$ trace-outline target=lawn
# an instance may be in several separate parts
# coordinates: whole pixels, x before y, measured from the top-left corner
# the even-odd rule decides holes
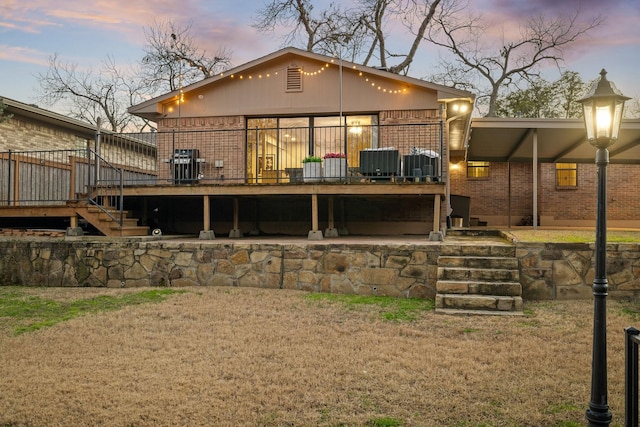
[[[556,230],[542,229],[537,230],[512,228],[512,229],[503,230],[514,237],[519,241],[526,242],[574,243],[591,243],[595,242],[595,230],[559,229]],[[640,243],[640,231],[609,230],[607,233],[607,241],[610,243]]]
[[[435,315],[432,301],[322,295],[296,291],[234,288],[126,289],[0,287],[0,426],[476,426],[584,426],[584,412],[589,402],[592,302],[574,301],[526,303],[524,317]],[[623,424],[623,327],[640,324],[637,305],[618,301],[608,302],[609,399],[616,427]]]

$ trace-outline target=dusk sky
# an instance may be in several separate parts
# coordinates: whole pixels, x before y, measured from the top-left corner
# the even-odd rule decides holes
[[[143,28],[150,25],[153,20],[172,20],[179,23],[192,22],[192,33],[199,46],[214,54],[219,46],[231,51],[233,64],[238,65],[268,54],[283,47],[280,39],[259,34],[249,25],[256,12],[268,0],[184,0],[180,1],[158,0],[153,1],[137,0],[65,0],[61,1],[41,0],[2,0],[0,7],[0,95],[27,103],[35,102],[38,85],[35,75],[46,72],[48,58],[56,52],[62,61],[77,63],[79,68],[99,68],[102,61],[110,54],[118,66],[126,67],[141,60],[145,41]],[[482,12],[497,33],[510,31],[502,23],[518,23],[533,15],[555,16],[578,6],[583,17],[600,15],[606,20],[578,44],[565,51],[564,69],[579,72],[585,81],[596,78],[601,68],[606,68],[609,77],[625,95],[640,98],[640,0],[470,0],[471,7]],[[424,43],[410,72],[410,76],[419,78],[429,75],[441,52]],[[560,77],[554,68],[548,70],[550,81]],[[323,2],[314,2],[319,10]]]

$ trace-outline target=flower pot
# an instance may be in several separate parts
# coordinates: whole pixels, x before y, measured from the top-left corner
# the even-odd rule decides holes
[[[324,161],[324,177],[325,181],[339,181],[345,179],[347,175],[347,163],[346,158],[326,158]]]
[[[321,181],[322,177],[322,163],[318,162],[308,162],[303,164],[303,182],[317,182]]]

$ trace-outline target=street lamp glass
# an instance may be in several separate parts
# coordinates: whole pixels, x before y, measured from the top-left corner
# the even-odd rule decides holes
[[[606,79],[606,72],[603,68],[601,72],[601,77],[593,82],[587,90],[587,96],[579,101],[583,106],[583,110],[586,130],[589,143],[599,148],[606,148],[611,145],[617,140],[623,113],[624,102],[629,98],[624,96],[616,89],[614,84]]]

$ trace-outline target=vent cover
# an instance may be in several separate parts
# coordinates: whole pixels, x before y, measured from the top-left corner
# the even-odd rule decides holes
[[[287,71],[286,92],[302,92],[302,71],[300,67],[296,66],[288,66]]]

